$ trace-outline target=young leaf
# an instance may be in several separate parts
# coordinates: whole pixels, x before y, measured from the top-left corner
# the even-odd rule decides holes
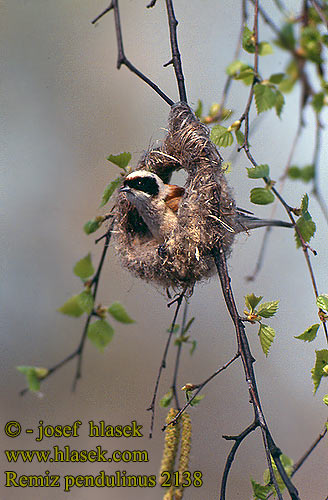
[[[247,168],[248,176],[249,178],[256,179],[265,177],[269,177],[269,166],[266,164],[260,164],[262,165],[258,165],[255,167]]]
[[[237,142],[241,147],[244,144],[245,140],[244,134],[239,130],[235,130],[235,134]]]
[[[94,304],[94,299],[90,290],[85,290],[80,293],[80,294],[76,296],[78,305],[82,310],[84,312],[88,314],[88,316],[92,312]]]
[[[24,374],[26,377],[27,382],[29,390],[34,392],[38,392],[40,389],[40,381],[48,374],[48,370],[49,369],[45,368],[30,366],[19,366],[18,365],[17,370]]]
[[[290,177],[292,179],[299,179],[301,176],[301,169],[297,166],[293,165],[288,168],[288,177]]]
[[[200,119],[202,117],[203,109],[203,104],[201,100],[199,98],[198,101],[197,107],[195,111],[195,115]]]
[[[328,363],[328,351],[327,349],[323,349],[321,350],[317,350],[316,353],[316,357],[315,366],[311,369],[312,378],[314,386],[314,393],[316,393],[321,381],[322,377],[325,376],[325,371],[324,373],[323,369]]]
[[[61,307],[57,309],[57,311],[62,313],[63,314],[75,317],[78,317],[82,315],[84,311],[83,310],[80,306],[78,302],[78,295],[74,295],[65,302]]]
[[[302,198],[301,203],[301,209],[303,214],[305,214],[308,210],[309,198],[307,194],[306,192]]]
[[[276,90],[276,96],[275,107],[277,116],[280,117],[285,101],[283,94],[278,90]]]
[[[74,274],[79,277],[83,280],[93,275],[94,274],[94,270],[91,259],[91,255],[89,252],[88,255],[80,260],[76,263],[73,269]]]
[[[328,407],[328,394],[326,394],[323,398],[324,405],[325,403]]]
[[[195,319],[195,317],[192,317],[188,322],[185,327],[182,333],[182,335],[185,335],[190,328]]]
[[[242,80],[243,83],[247,86],[252,84],[254,79],[254,72],[253,68],[249,67],[242,71],[234,77],[237,80]]]
[[[170,404],[173,398],[173,392],[171,388],[164,396],[160,399],[159,404],[161,407],[168,407]]]
[[[119,177],[117,178],[108,184],[104,191],[102,196],[102,200],[100,205],[99,208],[103,207],[107,203],[114,192],[120,185],[122,183],[122,179],[123,178]]]
[[[227,128],[221,125],[217,125],[212,128],[210,136],[212,141],[218,146],[221,147],[225,147],[230,146],[233,142],[233,136],[231,132],[228,132]]]
[[[199,404],[202,399],[204,399],[205,395],[198,395],[200,396],[196,396],[190,404],[190,406],[195,406]]]
[[[271,108],[275,105],[276,101],[276,94],[274,90],[270,86],[259,83],[257,83],[254,87],[255,102],[258,114]]]
[[[260,302],[263,298],[263,296],[255,296],[253,292],[252,294],[245,295],[245,304],[249,311],[250,310],[252,312]]]
[[[299,339],[307,342],[311,342],[315,339],[320,325],[318,324],[314,324],[306,329],[303,333],[298,336],[295,336],[296,339]]]
[[[312,164],[311,164],[304,166],[300,171],[300,177],[303,182],[307,182],[311,181],[314,177],[315,171],[314,165]]]
[[[127,324],[135,323],[135,321],[129,316],[124,307],[120,302],[114,301],[111,306],[108,307],[108,311],[113,317],[117,321],[122,323]]]
[[[123,152],[117,155],[111,155],[106,159],[121,168],[124,169],[127,167],[131,159],[131,154],[127,152]]]
[[[277,74],[272,74],[269,79],[270,82],[274,84],[278,84],[282,81],[285,76],[285,73],[275,73]]]
[[[289,50],[294,50],[296,42],[295,40],[294,31],[294,27],[293,23],[289,22],[284,25],[280,31],[278,41],[277,39],[275,43],[282,48]]]
[[[274,197],[273,193],[269,190],[265,188],[253,188],[250,193],[250,201],[255,204],[264,205],[272,203],[274,201]]]
[[[260,343],[263,351],[266,356],[267,356],[270,348],[275,336],[275,330],[271,327],[267,325],[261,323],[259,331]]]
[[[311,104],[312,104],[312,106],[315,111],[315,112],[320,113],[325,103],[324,101],[324,97],[325,97],[323,92],[319,92],[313,96]]]
[[[279,300],[275,301],[271,301],[267,302],[261,304],[258,309],[257,312],[261,317],[267,318],[271,317],[275,315],[278,309]]]
[[[267,499],[267,495],[272,491],[273,487],[274,486],[268,485],[262,485],[258,483],[251,478],[251,482],[253,491],[253,499],[256,500],[265,500]]]
[[[245,51],[247,51],[249,53],[254,53],[255,51],[255,40],[253,32],[246,26],[245,27],[243,33],[242,41],[242,45]]]
[[[316,304],[318,307],[318,308],[323,310],[326,312],[328,312],[328,295],[324,294],[320,294],[316,300]]]
[[[109,344],[112,339],[114,335],[114,330],[110,324],[106,320],[100,319],[90,324],[88,328],[87,335],[90,341],[102,352],[104,351],[105,347]]]
[[[198,341],[194,340],[192,342],[192,347],[191,347],[189,352],[191,356],[193,354],[197,346],[197,342]]]
[[[269,55],[273,53],[273,49],[270,43],[263,41],[265,42],[260,42],[258,46],[258,52],[260,56],[262,56]]]
[[[92,233],[94,232],[101,226],[104,219],[102,216],[99,216],[86,222],[83,227],[84,231],[87,235]]]
[[[301,233],[302,236],[305,242],[309,242],[314,235],[316,230],[316,225],[311,219],[307,220],[305,216],[301,216],[297,221],[296,224]],[[298,248],[302,246],[301,243],[300,239],[295,229],[295,233],[296,247]],[[308,211],[307,214],[309,215]]]

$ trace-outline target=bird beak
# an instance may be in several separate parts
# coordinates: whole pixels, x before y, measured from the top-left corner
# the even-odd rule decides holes
[[[122,193],[126,192],[130,192],[130,187],[128,186],[124,186],[120,188],[119,192],[124,192]]]

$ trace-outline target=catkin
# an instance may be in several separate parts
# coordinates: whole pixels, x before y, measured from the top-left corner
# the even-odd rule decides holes
[[[182,429],[180,442],[181,444],[179,463],[178,469],[179,473],[179,488],[175,492],[175,500],[181,500],[183,497],[184,488],[182,486],[184,479],[184,472],[189,471],[189,462],[191,446],[191,436],[192,430],[190,414],[184,413],[181,418],[181,425]]]
[[[166,428],[165,433],[165,437],[163,455],[160,469],[159,478],[159,484],[161,484],[167,479],[166,475],[162,476],[162,473],[167,472],[169,473],[171,478],[174,470],[175,460],[179,444],[180,434],[180,424],[179,422],[175,425],[170,425]],[[166,420],[167,424],[173,420],[177,413],[177,409],[171,408],[168,413]]]

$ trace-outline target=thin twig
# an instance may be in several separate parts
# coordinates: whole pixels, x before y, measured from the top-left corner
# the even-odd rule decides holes
[[[226,497],[226,489],[228,476],[237,451],[240,445],[245,438],[259,426],[258,421],[255,421],[250,425],[243,431],[237,436],[229,436],[223,435],[222,437],[227,440],[234,440],[235,442],[231,449],[226,461],[222,478],[221,485],[220,496],[220,500],[224,500]]]
[[[180,295],[177,300],[177,304],[172,323],[170,329],[168,338],[165,347],[162,359],[157,377],[155,384],[152,400],[150,406],[146,409],[151,412],[151,421],[149,437],[152,438],[153,429],[154,425],[155,411],[155,406],[158,390],[160,380],[162,371],[166,366],[166,360],[168,351],[173,334],[177,318],[186,289]]]
[[[124,51],[122,32],[121,24],[120,19],[119,4],[118,0],[112,0],[110,6],[99,16],[92,22],[93,24],[101,17],[111,10],[114,10],[115,25],[118,51],[117,68],[118,70],[124,64],[129,70],[135,74],[154,90],[165,102],[171,106],[175,103],[151,80],[133,65],[127,58]]]
[[[324,437],[327,433],[327,429],[326,425],[325,425],[322,431],[310,447],[298,461],[294,464],[293,469],[292,476],[296,473],[311,454],[313,451]]]
[[[187,98],[184,80],[184,75],[183,75],[181,58],[178,46],[177,35],[177,28],[178,22],[175,16],[173,5],[173,0],[166,0],[166,5],[168,18],[170,37],[170,41],[172,57],[173,64],[174,68],[179,91],[179,95],[180,101],[187,103]]]
[[[326,26],[328,29],[328,19],[323,9],[321,4],[316,0],[311,0],[311,2],[320,17],[322,21]]]
[[[172,384],[172,390],[176,405],[176,409],[179,410],[180,408],[179,400],[178,396],[177,387],[177,379],[179,367],[181,353],[182,347],[182,342],[178,342],[177,349],[175,365]],[[188,303],[186,300],[185,303],[183,314],[182,324],[180,330],[180,335],[182,336],[184,335],[184,331],[186,324],[188,309]]]
[[[110,5],[101,13],[91,22],[91,24],[95,24],[105,15],[111,10],[114,8],[113,1],[112,1]]]
[[[203,382],[199,384],[193,386],[193,389],[197,389],[196,391],[183,407],[176,415],[174,419],[163,427],[162,430],[164,431],[168,425],[175,425],[180,417],[191,404],[196,397],[206,385],[220,373],[229,367],[240,355],[238,352],[234,357],[217,370],[209,377]]]

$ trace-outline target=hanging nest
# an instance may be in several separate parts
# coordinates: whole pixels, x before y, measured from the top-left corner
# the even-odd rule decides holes
[[[146,170],[157,174],[165,183],[169,183],[173,172],[183,169],[187,175],[184,195],[177,211],[178,224],[162,245],[154,240],[146,225],[134,207],[128,202],[123,194],[119,194],[116,205],[114,231],[116,246],[123,266],[142,279],[179,290],[193,287],[195,282],[209,277],[214,271],[214,261],[211,253],[220,238],[228,255],[234,238],[237,217],[235,203],[226,182],[222,168],[222,158],[210,138],[210,131],[195,115],[186,103],[176,103],[170,110],[167,136],[159,148],[148,151],[139,162],[136,170]]]

